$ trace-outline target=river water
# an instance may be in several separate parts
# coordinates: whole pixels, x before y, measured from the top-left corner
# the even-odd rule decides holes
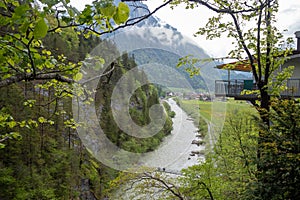
[[[146,153],[143,157],[143,161],[142,165],[147,167],[156,168],[160,168],[160,171],[164,171],[168,173],[168,177],[177,177],[179,174],[181,169],[197,164],[200,160],[204,160],[204,155],[196,156],[198,155],[192,156],[190,155],[192,151],[203,151],[205,147],[204,145],[197,146],[191,142],[194,140],[199,140],[196,135],[198,128],[194,124],[192,120],[176,103],[173,99],[168,99],[167,102],[170,106],[172,111],[176,113],[175,117],[173,119],[173,129],[170,135],[164,138],[164,140],[158,148],[154,152]],[[142,192],[137,188],[128,182],[128,184],[122,185],[113,195],[111,199],[158,199],[160,193],[158,188],[153,187],[151,190],[151,198],[148,193]],[[167,178],[165,173],[162,173],[161,176]],[[138,184],[143,185],[143,179]]]
[[[144,156],[143,165],[150,167],[154,167],[162,169],[166,171],[176,171],[178,172],[182,169],[197,164],[199,160],[205,159],[203,155],[198,156],[198,155],[191,156],[191,151],[203,151],[205,147],[204,145],[197,146],[191,142],[194,140],[199,140],[196,135],[198,128],[194,124],[191,118],[178,106],[174,100],[170,98],[167,101],[171,108],[176,114],[173,120],[173,129],[170,135],[166,137],[158,149]]]

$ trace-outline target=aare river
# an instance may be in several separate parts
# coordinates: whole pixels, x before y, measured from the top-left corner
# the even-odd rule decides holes
[[[204,145],[197,146],[191,142],[194,140],[199,140],[196,135],[198,128],[194,124],[192,119],[178,106],[174,100],[170,98],[167,101],[171,108],[176,114],[173,119],[173,129],[170,135],[166,137],[158,149],[146,155],[143,160],[144,165],[150,167],[156,167],[168,171],[179,171],[184,168],[186,168],[197,163],[199,159],[204,159],[204,156],[200,155],[199,158],[197,155],[191,156],[191,151],[203,151],[205,147]]]

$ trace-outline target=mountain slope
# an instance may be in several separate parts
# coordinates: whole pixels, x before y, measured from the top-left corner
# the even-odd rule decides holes
[[[118,39],[114,33],[114,39],[119,47],[121,53],[122,52],[126,51],[135,58],[137,64],[148,74],[155,77],[164,76],[167,82],[172,82],[173,80],[174,87],[182,87],[181,82],[187,81],[193,89],[204,91],[209,91],[213,94],[215,80],[227,79],[227,70],[220,70],[215,68],[216,64],[220,64],[207,59],[211,59],[210,58],[203,48],[187,37],[186,37],[175,28],[168,24],[163,22],[158,18],[154,16],[151,16],[131,28],[123,29],[117,33],[121,35]],[[189,55],[193,55],[190,57],[199,59],[204,61],[194,65],[200,69],[200,75],[196,75],[191,77],[189,72],[187,72],[189,65],[185,65],[179,68],[176,67],[180,57],[181,58]],[[131,19],[135,19],[148,13],[148,6],[140,2],[127,2],[131,10]],[[158,64],[164,66],[162,70],[155,72],[152,71],[151,64]],[[231,78],[244,78],[246,77],[242,74],[231,71]],[[175,75],[171,73],[169,67],[176,70],[181,76]],[[121,1],[115,1],[115,3],[119,3]]]

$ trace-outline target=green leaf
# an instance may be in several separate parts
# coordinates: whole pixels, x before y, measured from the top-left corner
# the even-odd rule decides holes
[[[77,73],[74,77],[73,75],[73,79],[76,81],[78,81],[82,79],[83,75],[82,73]]]
[[[10,128],[14,128],[17,124],[15,121],[11,121],[7,123],[9,127]]]
[[[0,144],[0,149],[1,149],[5,148],[5,144],[1,143]]]
[[[104,65],[105,61],[103,58],[98,58],[98,59],[95,64],[94,69],[94,70],[98,71],[103,68],[103,63]]]
[[[115,15],[114,14],[113,18],[116,24],[121,24],[125,22],[126,22],[129,16],[130,10],[127,4],[126,3],[120,2],[117,8]]]
[[[20,140],[22,137],[19,132],[12,132],[10,133],[12,137],[13,138],[17,140]]]
[[[100,10],[101,14],[102,14],[107,17],[110,18],[112,18],[116,12],[117,9],[116,6],[115,6],[111,4],[107,4],[109,5],[105,5],[105,7],[100,8]]]
[[[47,120],[43,117],[39,117],[38,120],[40,123],[45,123],[46,121]]]
[[[24,120],[21,122],[19,122],[20,127],[22,128],[26,126],[26,121]]]
[[[14,10],[14,17],[22,17],[26,12],[29,8],[30,7],[26,4],[19,6]]]
[[[14,60],[13,60],[10,58],[8,58],[7,61],[7,63],[11,65],[12,66],[14,66],[15,65]]]
[[[0,3],[0,7],[5,9],[6,11],[7,9],[5,3],[2,1]]]
[[[48,27],[44,19],[43,18],[39,20],[36,25],[34,29],[34,30],[33,34],[35,38],[40,39],[45,37],[47,33],[48,29]]]

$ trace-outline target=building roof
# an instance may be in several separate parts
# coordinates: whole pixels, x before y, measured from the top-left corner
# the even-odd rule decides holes
[[[238,61],[225,64],[215,66],[219,69],[226,69],[238,71],[251,72],[252,70],[252,68],[251,68],[249,60],[245,60],[241,61]]]
[[[249,60],[241,60],[243,61],[238,61],[224,64],[218,65],[217,64],[216,68],[221,69],[227,69],[231,70],[247,72],[251,72],[252,70],[252,68],[251,68]],[[296,55],[300,55],[300,51],[295,50],[295,51],[292,52],[290,56],[292,57]],[[256,62],[256,61],[257,60],[253,61]]]

